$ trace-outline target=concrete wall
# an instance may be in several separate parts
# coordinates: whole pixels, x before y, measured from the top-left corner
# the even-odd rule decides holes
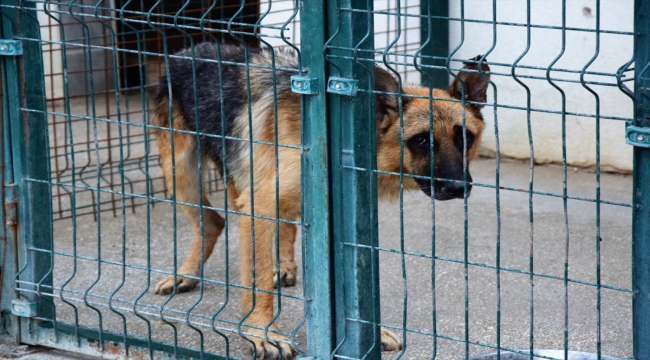
[[[488,52],[491,46],[496,45],[488,57],[489,62],[512,64],[527,48],[526,27],[496,25],[496,43],[494,43],[492,24],[464,23],[464,41],[454,57],[467,58]],[[486,107],[483,111],[487,124],[483,145],[483,154],[495,154],[496,142],[494,123],[497,117],[501,155],[525,160],[530,157],[526,111],[497,108],[496,115],[492,108]],[[573,166],[590,167],[596,164],[596,121],[594,117],[566,115],[566,150],[568,163]],[[532,136],[535,162],[562,162],[562,115],[535,111],[531,113]],[[624,121],[600,120],[600,139],[601,167],[606,170],[627,172],[632,170],[632,147],[624,143]],[[633,36],[601,33],[599,54],[587,71],[614,73],[633,56]],[[562,30],[532,28],[530,48],[519,64],[546,67],[562,52]],[[566,44],[563,55],[553,67],[580,71],[596,53],[597,37],[594,32],[566,31]],[[600,0],[600,30],[633,31],[633,0]],[[601,116],[631,118],[633,114],[632,101],[617,88],[609,86],[591,86],[598,94]],[[531,108],[555,111],[562,111],[562,94],[545,80],[522,79],[531,92]],[[597,98],[579,83],[558,82],[566,96],[566,112],[595,115]],[[566,27],[596,29],[596,2],[588,0],[569,0],[566,7]],[[497,88],[496,102],[500,105],[527,107],[526,90],[510,76],[493,76],[492,79]],[[531,24],[562,26],[562,2],[558,0],[532,0],[531,5]],[[526,2],[519,0],[498,0],[495,19],[500,23],[511,22],[526,24]],[[493,21],[493,1],[477,0],[465,0],[465,18]],[[461,22],[450,22],[450,49],[461,43]],[[579,80],[579,74],[552,71],[551,78]],[[615,77],[588,75],[585,80],[616,84]],[[545,70],[517,69],[516,73],[522,75],[545,76]],[[450,1],[450,16],[460,18],[460,1]],[[505,66],[493,66],[492,71],[509,75],[512,68]],[[488,99],[492,103],[495,95],[491,88]]]

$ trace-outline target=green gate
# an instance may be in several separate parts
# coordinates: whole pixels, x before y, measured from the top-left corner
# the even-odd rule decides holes
[[[493,13],[475,19],[464,15],[475,2],[411,1],[378,2],[357,0],[261,1],[16,1],[0,0],[0,71],[2,103],[2,213],[0,336],[2,343],[39,345],[109,358],[247,358],[247,315],[238,314],[241,291],[271,292],[275,298],[274,319],[281,329],[262,328],[265,337],[280,333],[305,359],[454,358],[505,358],[567,358],[571,350],[588,351],[598,360],[616,350],[619,357],[650,360],[650,195],[650,79],[650,2],[634,0],[634,31],[601,27],[601,0],[580,9],[585,19],[594,19],[594,26],[567,24],[568,1],[554,1],[562,16],[549,24],[531,18],[542,10],[529,0],[520,4],[527,19],[497,19],[498,0],[489,1]],[[218,199],[210,205],[187,203],[166,191],[176,186],[164,183],[152,129],[200,137],[197,131],[152,126],[149,106],[159,75],[169,75],[169,62],[181,48],[192,48],[201,41],[250,47],[290,47],[299,55],[297,68],[270,67],[293,74],[292,90],[301,94],[301,146],[248,139],[227,139],[273,147],[278,179],[278,148],[301,151],[302,218],[292,219],[242,212],[229,201],[219,168],[199,166],[199,192]],[[473,55],[474,72],[489,81],[488,99],[478,102],[464,96],[450,102],[484,106],[485,132],[494,134],[497,160],[482,160],[492,178],[470,180],[465,150],[462,181],[435,176],[436,152],[432,150],[431,173],[422,177],[405,172],[405,102],[416,99],[428,101],[429,134],[435,137],[434,101],[449,101],[430,90],[418,95],[406,95],[407,81],[443,88],[459,76],[470,35],[477,36],[474,25],[493,34]],[[236,217],[274,221],[278,238],[283,224],[300,227],[301,280],[295,288],[259,289],[239,283]],[[223,213],[227,224],[211,262],[201,265],[197,289],[187,294],[153,295],[155,283],[164,276],[177,275],[193,231],[177,208],[194,206]],[[628,121],[624,139],[634,147],[632,201],[601,194],[601,185],[628,180],[601,172],[601,123]],[[538,187],[535,159],[534,118],[541,113],[558,117],[561,130],[557,191]],[[567,123],[574,118],[586,119],[595,127],[593,194],[576,191],[569,159]],[[375,110],[378,97],[396,95],[400,132],[397,171],[378,170]],[[518,111],[526,128],[529,164],[510,163],[501,158],[500,128],[506,111]],[[402,188],[414,179],[462,184],[462,195],[453,206],[407,196]],[[609,36],[635,41],[627,62],[612,70],[592,70]],[[545,67],[521,62],[535,44],[537,31],[554,31],[562,42]],[[474,214],[474,199],[489,193],[494,214],[494,238],[489,245],[475,243],[478,231],[492,234]],[[631,211],[631,235],[612,245],[601,233],[601,223],[626,211]],[[564,61],[568,38],[576,34],[595,40],[594,50],[578,68]],[[524,47],[508,62],[486,60],[499,55],[500,33],[511,27],[522,31]],[[601,112],[601,89],[615,89],[631,99],[635,114]],[[399,189],[392,210],[378,203],[378,175],[398,178]],[[399,79],[397,92],[378,90],[374,67],[381,66]],[[582,204],[591,205],[588,235],[577,235],[572,217]],[[591,94],[595,106],[578,111],[567,100],[576,87]],[[500,77],[512,80],[525,105],[510,102],[497,84]],[[382,328],[393,331],[403,349],[382,354]],[[609,251],[624,253],[631,245],[631,255],[618,267],[607,263]],[[583,272],[573,253],[590,251],[590,272]],[[521,202],[525,219],[509,218],[510,201]],[[535,101],[544,96],[559,96],[559,108],[546,108]],[[545,82],[554,94],[531,92],[531,81]],[[508,171],[526,172],[522,185],[512,185]],[[411,227],[425,228],[426,238],[409,241]],[[619,267],[632,284],[614,279],[607,271]],[[544,223],[548,207],[558,205],[561,216]],[[250,97],[251,64],[244,60],[248,85],[248,107],[255,106]],[[467,118],[463,110],[461,144],[467,146]],[[274,267],[280,272],[280,243],[276,240]],[[561,310],[553,312],[543,303],[557,298]],[[518,221],[526,226],[523,235],[509,229]],[[457,216],[448,234],[446,212]],[[545,313],[558,317],[558,324],[545,324]],[[547,329],[558,330],[555,338],[544,337]],[[572,315],[587,308],[586,320]],[[510,256],[520,255],[523,262],[509,262]]]

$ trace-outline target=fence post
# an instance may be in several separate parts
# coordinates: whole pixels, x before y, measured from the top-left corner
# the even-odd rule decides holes
[[[633,323],[633,352],[635,360],[650,360],[650,294],[650,148],[634,146],[634,174],[633,185],[634,197],[632,253]],[[650,2],[642,0],[635,0],[635,52],[636,56],[635,75],[635,110],[634,125],[650,129]]]
[[[5,139],[13,140],[4,148],[11,153],[13,181],[6,189],[7,200],[16,206],[15,219],[8,219],[11,237],[16,237],[18,268],[18,273],[10,280],[21,280],[13,285],[17,288],[27,291],[18,291],[19,300],[35,305],[36,315],[42,319],[54,319],[54,301],[46,294],[52,294],[52,231],[51,200],[47,129],[41,42],[33,39],[40,39],[40,26],[33,8],[36,4],[4,0],[0,0],[2,16],[2,39],[23,38],[22,44],[23,54],[19,56],[3,56],[3,80],[5,104],[5,121],[9,122]],[[21,342],[30,342],[38,323],[27,312],[20,322]],[[12,281],[8,282],[3,287],[12,286]]]
[[[333,88],[327,87],[336,94],[336,89],[346,89],[350,82],[358,81],[358,93],[345,95],[330,95],[329,99],[331,176],[332,180],[332,228],[334,261],[335,322],[336,326],[335,351],[337,355],[353,358],[380,359],[381,355],[380,328],[379,292],[377,214],[376,156],[374,95],[371,91],[374,87],[374,31],[372,9],[373,1],[361,0],[328,1],[328,31],[331,38],[328,44],[329,75],[343,78],[340,83],[333,83]]]
[[[327,116],[325,84],[325,56],[324,47],[326,31],[325,14],[325,0],[301,1],[301,19],[309,19],[309,26],[301,26],[301,77],[315,79],[316,93],[302,96],[302,142],[303,146],[302,167],[302,229],[304,249],[304,265],[308,354],[317,359],[329,359],[332,349],[331,258],[330,206]]]
[[[421,65],[425,65],[422,70],[421,83],[424,86],[429,86],[435,88],[446,89],[449,85],[449,74],[445,68],[438,69],[426,66],[427,65],[444,67],[449,51],[449,21],[438,17],[449,17],[449,0],[428,0],[430,1],[420,1],[420,41],[422,45],[420,54],[424,56],[420,61]],[[431,56],[440,57],[440,59],[433,59]]]

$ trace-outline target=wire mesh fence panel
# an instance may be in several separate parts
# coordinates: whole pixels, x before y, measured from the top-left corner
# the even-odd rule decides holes
[[[335,95],[330,108],[332,144],[341,146],[332,151],[334,209],[344,214],[334,218],[334,229],[344,229],[335,242],[336,269],[346,274],[367,271],[366,275],[339,275],[343,296],[337,304],[336,354],[341,358],[372,358],[398,340],[402,341],[402,351],[382,357],[409,358],[466,358],[488,353],[512,351],[528,359],[535,350],[557,349],[539,356],[564,359],[570,350],[624,358],[632,355],[631,271],[618,265],[630,262],[631,177],[603,171],[630,172],[632,148],[624,144],[625,120],[632,119],[632,100],[618,87],[633,74],[629,70],[633,52],[633,3],[581,2],[449,2],[449,13],[441,16],[434,2],[414,10],[404,0],[386,9],[376,2],[342,0],[331,6],[330,38],[326,44],[330,76],[340,77],[343,84],[351,78],[359,81],[356,95],[328,88]],[[439,33],[433,31],[436,21],[446,21],[450,46],[443,56],[424,51]],[[420,31],[417,46],[403,48],[412,19],[425,15],[432,26]],[[439,69],[448,75],[440,89],[421,87],[410,82],[437,83],[430,73]],[[396,30],[380,34],[378,17],[397,23]],[[362,195],[373,191],[393,202],[374,204]],[[360,154],[376,154],[376,163]]]
[[[298,49],[257,51],[266,38],[281,39],[298,9],[270,3],[246,3],[235,1],[165,2],[28,1],[2,4],[3,16],[11,21],[7,35],[40,52],[36,58],[16,58],[16,80],[24,73],[43,96],[19,105],[17,114],[29,114],[47,122],[30,124],[22,131],[35,131],[46,136],[26,142],[28,148],[38,151],[31,141],[49,145],[49,164],[39,165],[51,175],[38,177],[23,172],[25,195],[39,187],[41,197],[34,197],[33,211],[51,212],[47,233],[26,241],[24,250],[41,256],[41,262],[21,261],[14,284],[20,302],[37,303],[49,311],[38,311],[39,334],[24,337],[23,341],[93,353],[141,356],[248,357],[253,343],[240,335],[256,333],[258,355],[285,347],[305,348],[302,285],[297,279],[295,260],[300,263],[300,243],[292,248],[300,221],[296,212],[280,213],[246,201],[246,191],[257,193],[252,160],[270,154],[268,167],[254,173],[271,176],[269,182],[277,182],[284,152],[300,157],[300,131],[292,138],[265,136],[255,125],[267,126],[266,131],[274,132],[273,118],[278,118],[278,93],[286,97],[287,78],[298,70]],[[252,246],[265,256],[240,258],[238,217],[249,224],[249,252]],[[239,183],[231,181],[230,195],[221,180],[247,167],[252,174],[238,173]],[[278,203],[279,190],[259,185],[268,192],[266,202]],[[268,97],[275,108],[260,114],[260,96]],[[267,25],[264,18],[272,13],[283,22]],[[261,272],[240,276],[240,268]],[[212,251],[214,266],[203,266]],[[300,98],[295,94],[293,109],[300,109]],[[292,45],[292,38],[286,35],[283,46]],[[284,241],[273,241],[277,231]],[[299,183],[296,202],[300,210]],[[266,240],[265,247],[251,245]]]
[[[299,354],[319,359],[434,358],[442,359],[535,358],[564,359],[573,351],[604,359],[646,356],[648,284],[644,207],[645,106],[647,62],[642,21],[648,8],[640,1],[519,1],[313,0],[89,1],[0,0],[3,38],[22,45],[22,54],[1,55],[4,181],[3,286],[1,330],[23,342],[111,357],[292,358]]]

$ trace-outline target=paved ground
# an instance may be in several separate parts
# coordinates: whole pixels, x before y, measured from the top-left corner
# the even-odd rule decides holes
[[[69,219],[55,222],[55,247],[60,253],[71,254],[75,245],[79,261],[63,254],[56,257],[55,286],[65,285],[65,297],[78,311],[77,321],[80,325],[96,327],[99,323],[98,311],[102,312],[102,328],[120,333],[126,327],[130,334],[146,337],[151,328],[151,339],[196,348],[203,344],[206,351],[225,352],[227,342],[231,356],[247,356],[247,344],[236,333],[241,292],[222,283],[238,283],[238,234],[236,217],[231,217],[227,241],[220,238],[215,254],[205,267],[205,277],[220,281],[206,283],[203,289],[169,298],[153,294],[152,286],[173,268],[174,236],[177,240],[178,263],[182,261],[192,237],[188,222],[179,211],[176,234],[173,230],[174,219],[169,205],[158,203],[151,211],[149,228],[144,206],[127,215],[124,229],[121,218],[105,212],[98,223],[89,216],[79,218],[75,228],[77,240],[73,242],[73,228]],[[382,322],[401,327],[405,311],[407,328],[421,332],[408,332],[404,359],[430,358],[434,351],[433,337],[420,333],[433,331],[435,294],[435,327],[440,337],[435,344],[438,359],[456,359],[464,357],[465,345],[453,338],[464,339],[468,328],[470,341],[495,344],[498,332],[502,346],[515,349],[528,349],[530,336],[530,276],[517,271],[500,271],[500,323],[497,322],[497,281],[495,267],[497,252],[497,208],[494,188],[475,187],[468,202],[468,242],[464,246],[463,201],[436,202],[435,254],[440,258],[434,262],[425,256],[407,255],[404,260],[407,281],[403,279],[401,256],[384,251],[380,256],[382,291]],[[535,272],[561,277],[564,272],[566,241],[562,198],[537,195],[533,199],[534,241],[532,264]],[[600,218],[601,278],[603,285],[630,288],[630,240],[631,208],[602,204]],[[502,267],[527,271],[531,263],[529,202],[527,193],[501,190],[500,199],[500,261]],[[569,277],[590,283],[596,282],[596,205],[592,202],[572,200],[568,204],[569,250]],[[564,341],[564,284],[562,280],[539,276],[534,278],[534,344],[537,349],[562,349]],[[628,291],[602,289],[601,294],[601,333],[603,354],[624,358],[631,356],[631,297]],[[596,352],[597,322],[597,292],[595,286],[569,282],[568,346],[571,350]],[[432,208],[429,199],[420,192],[404,196],[404,228],[405,250],[412,254],[432,254],[431,230]],[[385,248],[400,249],[399,203],[390,203],[380,207],[380,245]],[[278,322],[285,331],[296,331],[296,342],[305,347],[302,319],[302,300],[284,298]],[[631,202],[631,176],[602,174],[602,198],[610,201]],[[501,185],[521,189],[528,188],[529,171],[527,162],[504,160],[501,165]],[[535,166],[534,189],[561,194],[562,174],[560,165]],[[570,169],[568,176],[569,195],[595,198],[595,174],[591,171]],[[481,159],[471,165],[475,182],[494,184],[494,159]],[[73,307],[56,299],[59,320],[75,322]],[[490,347],[470,345],[470,355],[494,352]],[[488,265],[468,267],[466,284],[463,262],[466,247],[469,262]],[[300,295],[303,289],[299,286],[285,290],[287,294]],[[166,322],[161,321],[159,308],[163,303]],[[132,314],[135,299],[141,319]],[[100,266],[94,261],[99,251],[104,262]],[[84,294],[97,311],[84,305]],[[106,305],[111,294],[114,313]],[[149,247],[152,272],[147,272]],[[212,204],[221,204],[219,196],[214,196]],[[120,266],[123,255],[129,267]],[[383,358],[393,358],[395,353],[386,353]],[[195,330],[186,324],[191,319]],[[465,313],[466,294],[469,307]],[[225,336],[213,331],[212,325]],[[101,244],[96,240],[101,232]]]

